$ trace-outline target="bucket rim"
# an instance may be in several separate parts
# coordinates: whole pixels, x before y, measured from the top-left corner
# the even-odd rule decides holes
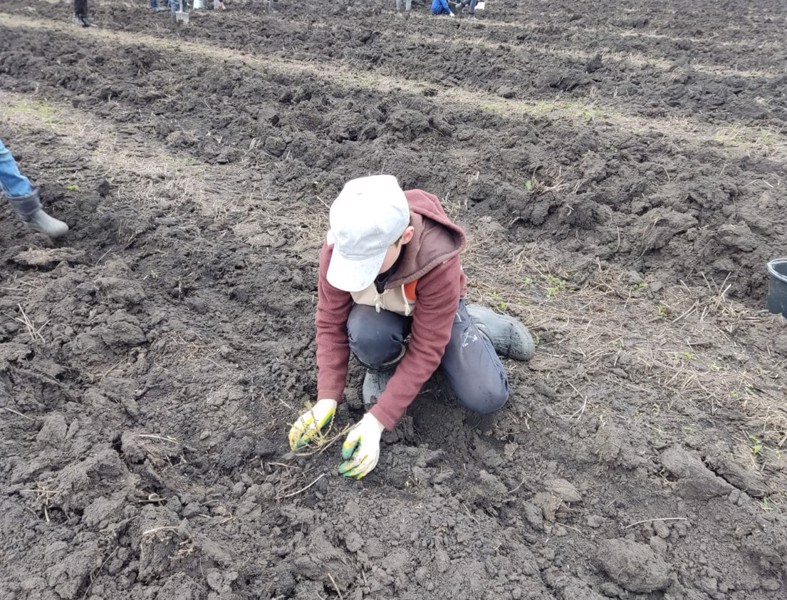
[[[787,275],[780,273],[775,270],[774,265],[778,264],[787,263],[787,257],[771,259],[767,264],[769,274],[774,277],[783,282],[787,283]]]

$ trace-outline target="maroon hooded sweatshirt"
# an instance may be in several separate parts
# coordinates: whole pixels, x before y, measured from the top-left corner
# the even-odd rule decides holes
[[[459,300],[466,292],[466,283],[459,256],[466,243],[464,231],[450,221],[436,196],[420,190],[404,191],[409,205],[414,235],[411,241],[403,246],[401,263],[385,284],[386,290],[417,282],[415,304],[408,348],[377,403],[370,411],[388,430],[393,428],[417,395],[424,384],[439,366],[451,335],[452,327]],[[347,320],[354,301],[351,294],[333,287],[326,278],[333,248],[325,243],[321,249],[316,320],[318,380],[318,399],[329,398],[341,402],[346,381],[350,351],[347,328]]]

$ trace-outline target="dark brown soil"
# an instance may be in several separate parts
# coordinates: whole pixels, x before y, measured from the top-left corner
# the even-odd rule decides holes
[[[4,204],[0,219],[0,599],[390,599],[782,599],[787,597],[787,402],[784,389],[787,320],[764,312],[768,259],[787,254],[787,89],[784,4],[780,1],[592,2],[491,0],[479,20],[434,18],[419,4],[412,19],[395,19],[392,1],[322,1],[236,2],[223,14],[206,11],[179,30],[143,2],[90,2],[97,29],[70,26],[70,2],[0,2],[0,133],[53,212],[73,229],[57,244],[27,230]],[[513,397],[503,413],[483,422],[457,408],[438,380],[429,384],[395,432],[385,435],[379,467],[360,483],[337,476],[338,445],[306,458],[288,454],[287,427],[316,393],[313,327],[317,253],[327,223],[327,208],[346,179],[380,171],[437,194],[471,240],[465,260],[471,299],[521,317],[539,339],[536,357],[528,364],[510,363]],[[338,427],[358,420],[361,369],[354,364]]]

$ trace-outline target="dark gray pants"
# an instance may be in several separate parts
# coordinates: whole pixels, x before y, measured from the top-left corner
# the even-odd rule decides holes
[[[505,405],[509,396],[508,379],[503,365],[488,338],[482,334],[471,320],[466,310],[464,300],[460,300],[453,324],[451,337],[442,359],[440,367],[461,405],[469,410],[484,414],[492,413]],[[353,305],[347,323],[349,343],[352,352],[365,367],[378,370],[393,368],[394,361],[401,357],[404,343],[410,332],[412,319],[383,309],[378,313],[373,306]]]
[[[74,10],[75,16],[82,18],[88,18],[88,0],[75,0],[74,5]]]
[[[478,0],[461,0],[457,6],[457,9],[460,10],[465,6],[469,6],[469,14],[474,16],[476,7]]]

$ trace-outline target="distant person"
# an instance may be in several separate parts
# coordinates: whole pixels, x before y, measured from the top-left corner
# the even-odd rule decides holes
[[[74,0],[74,15],[73,19],[74,23],[83,27],[90,27],[95,26],[88,20],[88,0]]]
[[[455,17],[454,13],[449,6],[447,0],[432,0],[431,11],[434,16],[435,15],[448,14],[451,18]]]
[[[316,315],[317,402],[294,422],[288,437],[294,452],[324,441],[338,404],[343,398],[351,352],[367,368],[361,395],[368,411],[348,433],[342,448],[343,461],[338,473],[359,480],[377,466],[383,429],[392,430],[432,374],[440,368],[461,406],[484,415],[501,409],[509,399],[508,376],[498,355],[528,361],[535,350],[529,331],[516,319],[481,306],[465,304],[466,283],[459,256],[466,244],[464,232],[448,218],[437,197],[422,190],[402,190],[394,176],[378,175],[349,180],[330,208],[330,229],[320,252]]]
[[[181,12],[180,6],[182,3],[183,7],[182,12],[188,12],[189,8],[189,3],[185,0],[169,0],[169,9],[172,14],[172,18],[175,19],[175,13]]]
[[[9,200],[12,206],[27,225],[36,231],[43,233],[52,238],[57,238],[65,234],[69,229],[67,224],[50,216],[44,211],[41,203],[38,189],[33,188],[28,178],[22,175],[12,154],[0,139],[0,187]]]
[[[469,19],[476,19],[475,12],[478,0],[461,0],[457,5],[457,13],[461,13],[463,11],[464,7],[469,6]]]
[[[150,0],[150,5],[151,9],[155,12],[161,12],[166,10],[166,8],[162,6],[159,6],[158,1],[156,0]],[[166,2],[166,0],[162,1]]]
[[[226,10],[226,7],[223,0],[214,0],[213,2],[213,6],[214,10]]]
[[[396,4],[397,16],[401,17],[406,15],[408,17],[410,16],[412,5],[412,0],[404,0],[404,13],[402,12],[402,8],[403,0],[396,0]]]

